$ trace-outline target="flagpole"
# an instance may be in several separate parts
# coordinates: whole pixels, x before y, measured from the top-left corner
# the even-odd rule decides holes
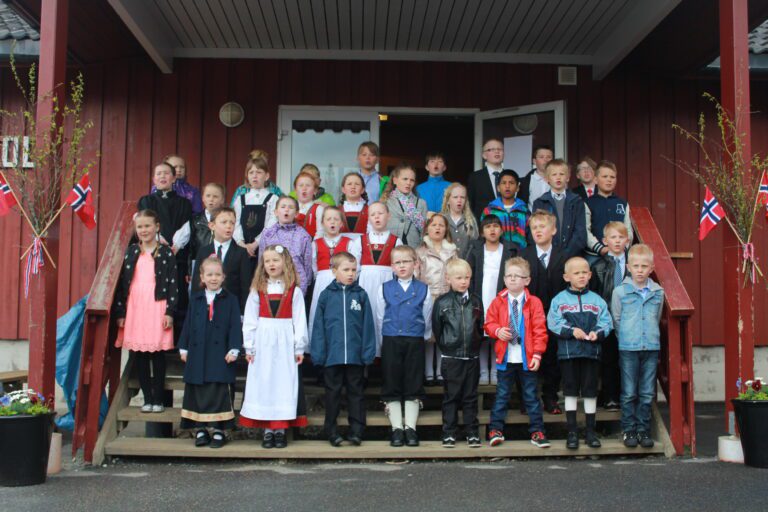
[[[36,237],[38,237],[38,234],[34,227],[34,226],[18,198],[7,180],[6,176],[2,170],[0,170],[0,175],[4,181],[8,184],[8,188],[15,200],[17,205],[22,213]]]

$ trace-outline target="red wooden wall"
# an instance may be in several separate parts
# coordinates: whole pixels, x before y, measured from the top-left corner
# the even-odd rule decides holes
[[[619,70],[600,83],[591,81],[589,68],[580,69],[578,87],[558,87],[555,66],[453,63],[332,61],[176,60],[174,75],[161,75],[149,61],[140,59],[94,65],[86,70],[87,103],[85,117],[94,123],[88,151],[100,157],[92,178],[99,218],[98,229],[87,232],[68,210],[63,216],[60,263],[59,308],[62,313],[87,292],[121,200],[135,200],[150,188],[150,164],[175,151],[186,158],[190,181],[195,184],[216,181],[225,183],[230,194],[241,182],[246,153],[255,146],[275,155],[278,105],[400,106],[490,109],[563,99],[567,100],[568,126],[568,153],[573,160],[584,154],[616,161],[620,171],[618,192],[635,205],[649,206],[671,251],[691,251],[695,259],[678,261],[678,267],[697,308],[694,339],[698,344],[722,344],[721,228],[700,245],[697,240],[698,203],[702,192],[692,179],[673,168],[664,157],[696,161],[697,150],[672,132],[672,122],[693,127],[699,111],[709,107],[700,99],[703,91],[717,92],[717,81],[681,81],[632,75]],[[0,339],[26,338],[27,312],[21,285],[20,253],[29,236],[14,213],[0,219],[0,305]],[[753,86],[753,149],[765,151],[768,137],[768,91]],[[246,109],[245,123],[229,130],[218,122],[218,108],[226,101],[237,101]],[[759,344],[768,341],[766,292],[762,286],[756,301],[756,330]],[[20,101],[7,68],[0,70],[0,104],[7,110]],[[758,223],[758,250],[761,262],[768,262],[767,230],[761,218]]]

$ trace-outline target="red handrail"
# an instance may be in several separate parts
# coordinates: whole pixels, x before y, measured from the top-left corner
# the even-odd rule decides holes
[[[696,455],[692,357],[692,335],[689,321],[695,309],[648,208],[633,208],[631,211],[632,221],[639,240],[651,247],[654,253],[655,276],[658,283],[664,288],[665,300],[662,322],[662,347],[658,377],[669,405],[670,426],[669,433],[677,455],[682,455],[688,447],[692,456]]]
[[[109,341],[115,339],[116,331],[115,323],[111,321],[111,310],[125,252],[133,233],[133,216],[136,211],[135,202],[124,202],[120,209],[95,276],[86,305],[80,369],[75,417],[75,429],[73,437],[73,457],[80,447],[84,447],[84,460],[88,463],[92,462],[93,451],[98,435],[101,398],[108,382],[109,392],[108,399],[111,404],[120,376],[121,351]]]

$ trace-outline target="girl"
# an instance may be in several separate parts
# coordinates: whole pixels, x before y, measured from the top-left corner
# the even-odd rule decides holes
[[[155,192],[140,198],[138,202],[138,210],[153,210],[159,218],[161,242],[165,243],[172,247],[174,254],[185,248],[189,241],[190,233],[188,224],[192,217],[192,209],[190,201],[178,195],[172,189],[174,181],[174,169],[169,163],[163,162],[154,167],[152,176]]]
[[[324,205],[314,199],[318,186],[318,182],[314,176],[308,173],[302,172],[294,179],[294,187],[299,208],[296,218],[296,223],[304,228],[313,240],[317,236],[322,236],[322,225],[321,221],[323,213]]]
[[[343,213],[343,218],[344,224],[341,232],[348,233],[355,237],[365,234],[368,226],[368,211],[367,196],[363,179],[358,172],[352,172],[346,174],[343,178],[341,184],[341,193],[340,202]]]
[[[135,216],[134,221],[138,243],[133,243],[127,248],[115,297],[115,315],[118,327],[124,330],[118,338],[117,347],[122,346],[132,352],[136,362],[139,381],[144,397],[142,412],[163,412],[164,386],[166,367],[164,351],[174,349],[173,326],[173,317],[178,300],[178,282],[176,274],[176,260],[170,248],[157,242],[157,236],[161,229],[158,214],[151,210],[140,210]],[[150,377],[150,363],[152,368]]]
[[[277,202],[278,196],[270,192],[266,187],[266,183],[270,176],[268,164],[265,158],[257,157],[248,160],[245,169],[246,181],[250,188],[248,192],[240,196],[234,205],[237,224],[234,234],[235,241],[246,250],[251,258],[256,258],[260,237],[263,231],[276,223],[276,219],[274,213]]]
[[[450,290],[446,278],[446,264],[449,259],[457,257],[457,247],[452,242],[447,220],[442,214],[436,213],[426,222],[425,230],[427,234],[424,236],[422,245],[416,251],[419,262],[414,276],[427,284],[433,301]],[[441,353],[434,342],[426,343],[425,358],[425,378],[428,385],[442,384],[442,378],[440,366]]]
[[[246,179],[244,184],[238,187],[232,197],[230,206],[234,208],[235,205],[239,197],[247,193],[251,187],[247,179]],[[249,154],[249,159],[253,159],[260,158],[264,160],[268,163],[269,161],[269,156],[267,152],[259,149],[254,149]],[[279,197],[283,194],[282,190],[275,184],[271,181],[267,180],[265,185],[269,192]]]
[[[225,276],[222,261],[213,255],[202,260],[199,275],[205,289],[192,295],[179,343],[180,358],[185,363],[184,374],[185,385],[180,427],[184,429],[195,429],[195,447],[209,445],[213,448],[220,448],[225,442],[224,430],[233,428],[235,415],[229,386],[235,383],[235,363],[242,343],[242,335],[239,299],[222,288]],[[214,431],[211,437],[205,427],[212,427]]]
[[[413,193],[416,182],[416,173],[412,166],[403,164],[395,168],[382,200],[386,201],[391,217],[388,224],[388,229],[405,243],[415,249],[422,243],[423,230],[428,214],[426,202]]]
[[[312,247],[312,268],[316,277],[310,309],[309,324],[310,341],[315,315],[316,307],[320,294],[334,279],[330,266],[331,257],[338,252],[349,252],[359,261],[361,252],[359,241],[339,234],[344,222],[340,208],[334,207],[327,207],[323,213],[322,223],[324,230],[324,235],[314,240]],[[310,350],[309,344],[306,351]]]
[[[445,190],[442,207],[442,213],[448,222],[448,229],[451,234],[452,241],[456,245],[459,258],[466,259],[471,244],[470,242],[477,239],[479,235],[479,231],[476,220],[471,211],[467,198],[467,190],[461,183],[453,183]]]
[[[285,428],[307,426],[303,390],[298,366],[302,363],[308,340],[303,293],[297,285],[298,275],[289,251],[281,245],[268,245],[263,251],[251,288],[246,307],[243,328],[243,337],[248,367],[245,394],[240,416],[240,423],[247,428],[264,428],[263,448],[283,448],[287,445]]]
[[[313,279],[312,266],[312,240],[307,231],[295,222],[299,205],[296,200],[288,196],[283,196],[277,201],[275,213],[278,223],[263,231],[258,250],[262,251],[269,245],[280,245],[288,249],[295,265],[298,277],[297,287],[298,285],[305,294]]]
[[[313,199],[329,206],[336,206],[336,203],[331,194],[327,193],[321,185],[321,179],[320,172],[317,166],[311,163],[306,163],[299,169],[299,174],[304,173],[310,174],[314,179],[317,185],[316,191]],[[297,198],[297,192],[295,189],[288,194],[292,197]]]

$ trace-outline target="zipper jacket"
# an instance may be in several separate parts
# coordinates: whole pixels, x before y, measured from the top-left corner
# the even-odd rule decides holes
[[[461,294],[451,290],[438,298],[433,306],[432,315],[432,327],[436,342],[444,357],[448,357],[466,359],[477,358],[483,335],[483,305],[481,300],[477,295],[469,293],[466,304],[461,303]]]
[[[620,350],[627,351],[660,350],[661,340],[659,327],[664,303],[664,292],[661,286],[649,278],[647,284],[648,291],[644,294],[634,285],[631,277],[626,277],[621,285],[614,290],[611,307]]]
[[[557,355],[560,360],[580,358],[601,359],[601,342],[609,335],[613,328],[613,324],[606,302],[596,293],[587,289],[579,291],[568,288],[553,298],[547,318],[548,329],[559,338]],[[597,335],[597,341],[579,340],[574,337],[573,333],[575,328],[579,328],[587,334],[594,331]]]

